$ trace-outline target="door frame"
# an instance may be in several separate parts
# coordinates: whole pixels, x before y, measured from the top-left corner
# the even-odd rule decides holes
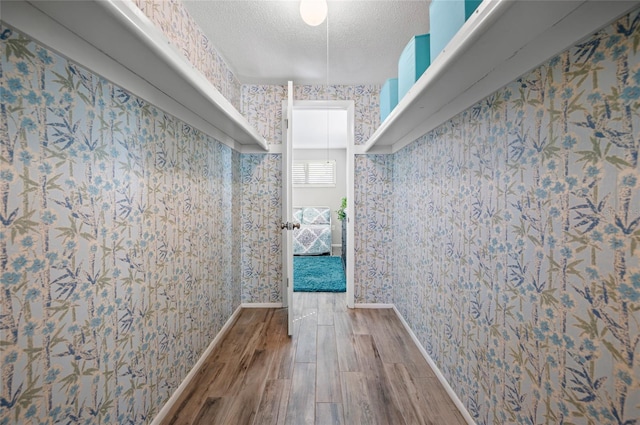
[[[346,210],[347,214],[347,248],[345,278],[346,276],[346,304],[348,308],[354,308],[354,251],[354,215],[355,183],[354,172],[355,174],[355,102],[352,100],[297,100],[293,99],[293,109],[317,109],[321,110],[332,109],[347,110],[347,136],[346,159],[346,194],[348,202]],[[283,100],[282,105],[282,150],[286,149],[286,143],[290,143],[286,134],[287,102]],[[282,291],[282,298],[286,299],[286,282],[283,282]]]
[[[294,314],[293,309],[293,253],[292,232],[293,228],[292,193],[292,177],[293,149],[291,143],[284,143],[281,157],[282,193],[281,206],[282,226],[282,258],[281,262],[282,272],[282,287],[281,296],[283,301],[283,305],[287,308],[287,333],[289,337],[293,335]],[[288,80],[288,92],[286,106],[283,111],[283,124],[282,128],[283,140],[287,140],[292,139],[293,95],[293,82]]]

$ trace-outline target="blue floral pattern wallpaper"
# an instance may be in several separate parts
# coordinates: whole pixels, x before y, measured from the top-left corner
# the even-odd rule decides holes
[[[241,107],[240,111],[254,128],[266,139],[269,144],[282,144],[282,101],[287,102],[287,86],[279,85],[264,85],[244,84],[241,88]]]
[[[393,162],[393,301],[478,424],[635,424],[640,422],[640,170],[638,159],[640,144],[640,15],[637,10],[517,80],[395,154]]]
[[[184,378],[240,303],[240,266],[241,154],[4,26],[0,30],[1,57],[0,64],[0,223],[0,365],[1,369],[0,424],[109,423],[149,423]]]
[[[640,13],[636,11],[518,79],[393,155],[357,155],[355,175],[355,294],[357,303],[394,303],[478,424],[632,424],[640,422],[640,167],[637,160],[640,147]],[[150,423],[239,304],[280,302],[281,155],[275,154],[241,154],[16,32],[2,26],[0,72],[0,361],[0,425],[30,423]],[[135,2],[273,145],[281,143],[281,103],[286,97],[285,86],[241,85],[197,27],[179,1],[140,0]],[[354,99],[357,145],[365,143],[378,125],[378,85],[330,86],[296,86],[295,99]]]
[[[237,110],[241,110],[241,83],[216,49],[214,45],[204,33],[180,0],[132,0],[136,5],[149,19],[185,57],[190,63],[204,75]]]
[[[354,230],[355,237],[354,248],[354,295],[356,303],[393,303],[393,297],[392,287],[393,281],[393,267],[394,255],[391,249],[393,241],[393,207],[394,203],[393,194],[393,155],[356,155],[354,176],[355,182],[355,193],[354,208],[355,213]]]
[[[282,186],[281,171],[281,154],[241,154],[242,201],[241,210],[242,303],[277,303],[282,302],[281,290],[282,282],[282,234],[281,190]]]

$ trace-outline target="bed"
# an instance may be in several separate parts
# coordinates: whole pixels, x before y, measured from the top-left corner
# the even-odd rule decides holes
[[[294,222],[300,223],[300,228],[294,230],[293,237],[293,245],[294,255],[318,255],[331,254],[332,239],[331,230],[331,211],[329,207],[294,207],[293,216]]]

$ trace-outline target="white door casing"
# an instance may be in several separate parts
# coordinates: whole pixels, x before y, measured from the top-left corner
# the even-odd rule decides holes
[[[288,81],[288,94],[286,112],[286,116],[282,133],[286,135],[283,141],[282,160],[282,220],[283,226],[282,233],[282,247],[283,305],[287,308],[288,318],[288,335],[291,336],[293,331],[293,244],[292,233],[290,230],[293,219],[292,214],[292,159],[293,155],[292,138],[293,92],[293,81]]]
[[[355,190],[354,174],[355,166],[355,130],[354,126],[355,104],[353,100],[304,100],[294,101],[291,96],[287,102],[283,102],[283,144],[282,149],[283,161],[283,212],[282,216],[292,218],[292,185],[290,181],[291,192],[288,192],[288,206],[284,206],[286,193],[285,184],[285,172],[287,177],[291,176],[293,155],[292,113],[292,109],[317,109],[321,110],[332,109],[339,109],[347,111],[346,183],[347,205],[347,256],[346,260],[347,264],[345,272],[346,280],[346,304],[348,308],[354,308],[354,210],[353,205]],[[291,276],[293,272],[293,266],[292,245],[288,245],[289,253],[285,260],[283,252],[283,299],[288,295],[284,292],[287,288],[285,272],[291,266]],[[287,158],[289,168],[285,171],[285,154]],[[284,208],[289,208],[288,217],[285,212]],[[293,295],[293,284],[291,283],[291,296]],[[293,275],[289,281],[293,282]],[[289,127],[286,127],[288,121]],[[285,241],[283,238],[283,246]]]

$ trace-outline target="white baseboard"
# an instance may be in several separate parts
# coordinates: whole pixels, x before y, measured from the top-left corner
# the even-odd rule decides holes
[[[213,350],[220,342],[229,330],[236,320],[243,306],[239,306],[233,313],[215,337],[184,379],[152,421],[150,425],[160,425],[184,391],[185,390]]]
[[[360,309],[389,309],[394,308],[394,304],[374,303],[355,303],[353,308]]]
[[[422,345],[413,331],[396,307],[393,305],[393,309],[407,331],[427,362],[433,370],[438,379],[466,421],[470,425],[476,425],[476,423],[471,416],[462,402],[452,388],[433,360]]]
[[[284,304],[280,303],[242,303],[241,306],[243,308],[282,308]]]

